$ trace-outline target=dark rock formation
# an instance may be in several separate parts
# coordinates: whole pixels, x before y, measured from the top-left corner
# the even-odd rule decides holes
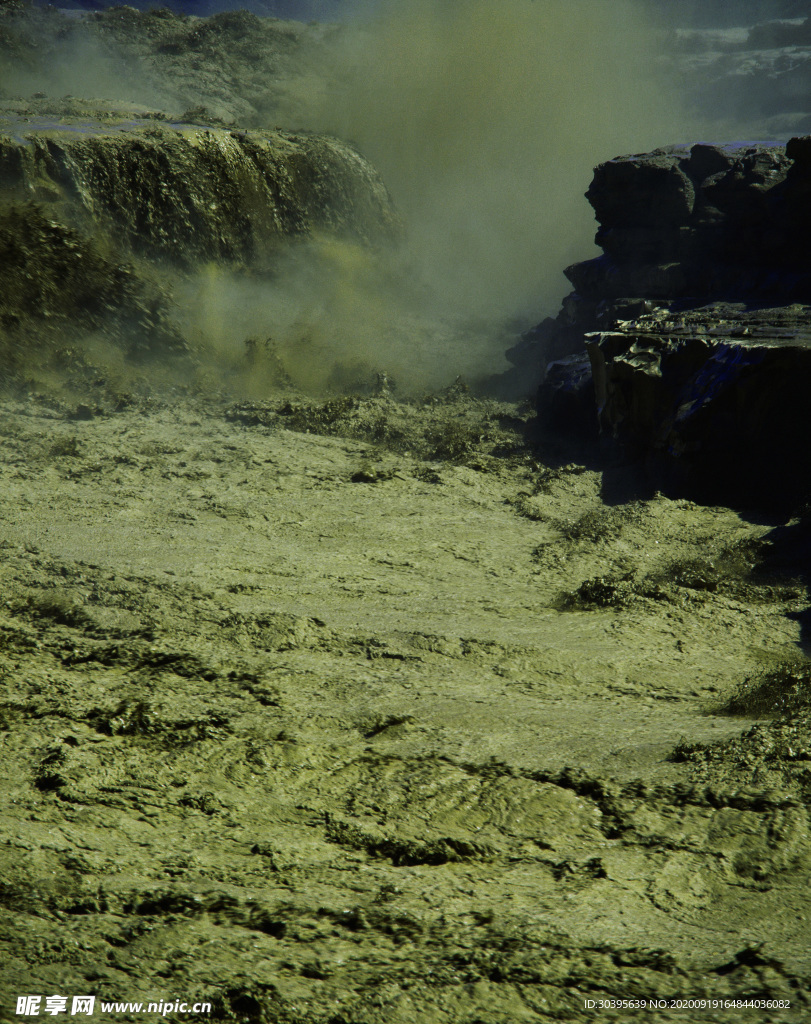
[[[788,144],[746,143],[665,147],[648,154],[619,157],[598,166],[586,195],[594,209],[599,226],[595,241],[604,249],[600,257],[567,267],[566,274],[576,290],[565,299],[557,319],[545,321],[526,335],[511,358],[545,363],[581,349],[586,332],[608,329],[618,320],[630,320],[659,308],[689,308],[715,301],[758,303],[764,305],[811,301],[811,253],[806,242],[811,215],[811,137],[792,139]]]
[[[587,195],[600,225],[596,238],[605,255],[567,269],[567,274],[579,295],[594,306],[594,316],[601,315],[600,304],[628,296],[685,301],[691,304],[712,299],[770,302],[803,301],[811,295],[811,259],[803,250],[797,215],[808,218],[805,196],[811,165],[802,140],[794,139],[786,146],[763,144],[705,145],[668,148],[647,155],[619,158],[598,166]]]
[[[595,396],[591,363],[586,352],[579,352],[553,361],[548,364],[543,384],[543,398],[539,410],[540,421],[545,427],[574,436],[589,437],[595,434],[599,422],[595,406]]]
[[[576,290],[578,325],[597,328],[619,317],[638,301],[689,306],[717,300],[770,304],[811,299],[811,255],[804,243],[809,214],[808,194],[811,187],[811,139],[792,139],[788,145],[739,143],[722,146],[702,144],[658,150],[648,154],[617,158],[598,166],[587,194],[600,225],[595,239],[605,252],[601,257],[568,267],[566,273]]]
[[[811,307],[798,305],[747,311],[744,307],[715,304],[682,313],[676,320],[661,312],[589,337],[588,344],[600,429],[646,460],[653,480],[660,488],[700,499],[788,510],[811,499],[811,422],[805,412],[811,381]],[[579,395],[587,393],[581,373]]]
[[[540,395],[542,419],[565,428],[595,395],[600,432],[646,460],[660,485],[709,499],[788,507],[811,497],[811,431],[803,408],[811,379],[811,253],[807,240],[811,226],[811,138],[793,138],[786,147],[773,144],[675,147],[613,160],[599,166],[587,194],[597,216],[602,256],[566,269],[576,291],[566,299],[559,317],[535,330],[555,357]],[[581,341],[588,348],[593,380],[578,357],[560,360],[561,352]]]

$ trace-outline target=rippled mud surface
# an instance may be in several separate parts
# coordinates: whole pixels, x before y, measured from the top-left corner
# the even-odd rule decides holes
[[[642,493],[626,466],[600,466],[527,439],[525,410],[476,401],[453,389],[433,400],[400,405],[387,397],[235,405],[148,401],[117,411],[34,400],[3,402],[0,528],[0,829],[0,987],[10,1016],[16,994],[93,993],[105,1000],[211,999],[216,1020],[365,1024],[594,1020],[585,999],[763,999],[791,1004],[785,1009],[660,1009],[662,1021],[803,1021],[809,1017],[809,896],[807,676],[802,656],[805,586],[784,539],[805,528]],[[650,1020],[649,1010],[601,1010],[603,1020]]]

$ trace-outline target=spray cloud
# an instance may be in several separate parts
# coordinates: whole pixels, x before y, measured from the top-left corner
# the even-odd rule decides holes
[[[532,313],[558,304],[564,286],[561,270],[568,262],[588,255],[594,224],[583,195],[596,162],[621,153],[679,141],[679,117],[674,98],[656,72],[656,37],[638,0],[456,0],[408,0],[369,7],[335,44],[331,81],[311,110],[301,112],[311,125],[353,140],[381,171],[405,217],[416,271],[440,293],[447,308],[479,315]]]
[[[596,162],[621,153],[679,141],[684,128],[674,96],[656,67],[658,34],[647,18],[644,0],[396,0],[356,0],[353,17],[331,32],[315,33],[310,53],[304,43],[299,51],[305,71],[283,84],[268,80],[264,105],[250,68],[232,98],[234,109],[253,109],[244,127],[281,126],[329,132],[351,141],[379,168],[404,218],[407,240],[398,253],[367,252],[357,245],[319,238],[292,251],[272,283],[208,271],[185,292],[190,328],[219,357],[239,358],[247,334],[270,338],[294,380],[307,388],[352,386],[352,373],[385,369],[407,386],[433,385],[507,368],[502,353],[517,331],[556,311],[567,286],[561,272],[568,263],[593,255],[594,221],[583,195]],[[140,84],[127,75],[114,95],[107,60],[99,60],[91,88],[109,90],[112,101],[147,102],[173,81],[157,82],[151,63]],[[208,77],[200,75],[200,104],[217,110],[217,96]],[[58,68],[56,88],[72,87],[74,62],[67,57]],[[200,59],[180,54],[186,82]]]
[[[310,301],[310,337],[318,335],[339,359],[391,370],[408,382],[436,385],[460,373],[473,377],[507,368],[502,352],[515,340],[515,331],[555,312],[568,287],[561,271],[569,263],[595,255],[593,214],[582,196],[597,161],[678,141],[684,126],[677,102],[656,61],[659,38],[640,0],[418,0],[360,1],[353,19],[330,38],[320,56],[321,77],[314,89],[312,76],[299,93],[292,89],[279,116],[286,122],[347,138],[380,169],[406,224],[405,250],[379,264],[377,276],[356,253],[333,264],[322,249],[318,281],[328,283],[317,304]]]

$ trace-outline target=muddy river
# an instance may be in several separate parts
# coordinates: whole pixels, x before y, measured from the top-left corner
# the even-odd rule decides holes
[[[171,1006],[209,1000],[207,1019],[342,1024],[448,1022],[808,1020],[809,850],[806,806],[808,731],[765,718],[752,695],[772,685],[802,701],[808,685],[802,654],[805,591],[785,547],[804,526],[648,493],[631,468],[533,435],[528,408],[474,400],[458,386],[428,400],[396,403],[391,397],[240,404],[163,397],[114,410],[30,397],[2,402],[0,674],[1,966],[6,1011],[23,994],[94,995],[105,1002],[162,1003],[168,1020],[202,1019]],[[103,1019],[143,1020],[130,1006]]]

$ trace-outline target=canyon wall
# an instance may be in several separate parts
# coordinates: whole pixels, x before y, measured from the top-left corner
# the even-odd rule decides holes
[[[596,429],[631,453],[645,457],[656,482],[705,498],[789,507],[806,500],[811,489],[811,433],[805,408],[811,373],[811,248],[807,242],[811,216],[811,137],[797,137],[785,145],[740,143],[718,146],[701,143],[617,158],[598,166],[586,196],[595,210],[603,255],[566,269],[574,288],[556,321],[547,321],[523,341],[525,354],[553,355],[541,393],[541,415],[551,425]]]

